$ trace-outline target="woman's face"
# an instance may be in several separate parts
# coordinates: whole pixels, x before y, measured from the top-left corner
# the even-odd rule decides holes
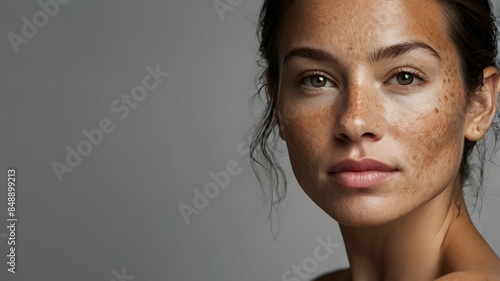
[[[459,166],[463,149],[466,114],[466,97],[459,71],[459,60],[456,49],[448,36],[446,20],[436,0],[387,0],[375,1],[353,0],[296,0],[286,12],[279,41],[280,76],[278,87],[278,117],[280,121],[280,135],[286,142],[294,174],[302,188],[315,203],[341,224],[355,226],[377,225],[393,220],[410,212],[459,185]],[[332,166],[344,160],[359,160],[369,158],[388,164],[392,172],[358,172],[330,173]]]

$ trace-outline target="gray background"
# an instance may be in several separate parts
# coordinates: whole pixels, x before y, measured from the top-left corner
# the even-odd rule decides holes
[[[302,191],[294,179],[286,154],[282,158],[290,184],[288,196],[283,205],[278,239],[274,242],[268,217],[269,206],[262,209],[262,194],[247,161],[247,131],[254,122],[248,100],[253,92],[253,82],[258,70],[255,62],[258,43],[254,35],[260,1],[233,1],[233,8],[219,17],[211,1],[73,1],[59,7],[59,11],[25,44],[21,44],[17,54],[7,36],[10,31],[21,36],[24,16],[32,22],[34,14],[42,10],[37,1],[2,1],[0,9],[0,123],[2,130],[0,141],[0,266],[0,280],[120,280],[113,274],[124,269],[130,280],[281,280],[282,273],[312,256],[320,238],[342,244],[342,239],[336,223],[319,209]],[[491,171],[485,185],[481,218],[474,212],[474,222],[496,252],[500,253],[499,172]],[[85,137],[81,131],[95,129],[103,118],[109,118],[115,127],[72,172],[63,174],[63,181],[59,181],[51,165],[55,161],[65,165],[66,145],[75,148]],[[224,170],[234,160],[244,171],[231,177],[228,185],[186,224],[179,210],[179,204],[193,205],[193,188],[201,189],[213,180],[208,173]],[[114,100],[142,83],[146,65],[171,73],[122,120],[110,107]],[[7,273],[7,190],[7,170],[10,166],[17,168],[17,274]],[[340,245],[309,277],[348,265],[344,247]],[[273,230],[279,226],[275,217]]]

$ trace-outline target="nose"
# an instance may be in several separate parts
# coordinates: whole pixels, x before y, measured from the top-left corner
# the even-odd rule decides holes
[[[382,138],[385,121],[383,117],[384,109],[382,98],[373,87],[371,88],[358,82],[350,85],[343,95],[337,106],[337,113],[335,133],[336,138],[344,142],[349,142],[376,141]]]

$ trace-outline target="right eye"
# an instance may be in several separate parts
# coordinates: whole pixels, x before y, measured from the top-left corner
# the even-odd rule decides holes
[[[301,80],[301,84],[307,87],[314,88],[332,87],[336,86],[323,75],[319,74],[314,74],[306,77]]]

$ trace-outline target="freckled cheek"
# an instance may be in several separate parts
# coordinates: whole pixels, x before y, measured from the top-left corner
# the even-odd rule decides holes
[[[402,147],[407,150],[411,168],[418,180],[425,180],[434,173],[442,173],[451,172],[454,167],[457,163],[461,154],[461,142],[463,138],[462,128],[464,120],[464,116],[461,112],[463,109],[463,105],[460,101],[462,89],[458,86],[452,87],[448,82],[446,89],[441,89],[434,94],[438,97],[435,103],[426,107],[424,111],[414,111],[406,112],[398,121],[399,124],[394,124],[396,138],[402,141]]]
[[[281,121],[288,149],[289,149],[291,161],[295,161],[299,165],[310,168],[318,166],[318,159],[320,159],[331,144],[333,124],[333,115],[329,107],[320,107],[318,106],[303,108],[296,106],[285,106],[282,111],[281,116]]]

